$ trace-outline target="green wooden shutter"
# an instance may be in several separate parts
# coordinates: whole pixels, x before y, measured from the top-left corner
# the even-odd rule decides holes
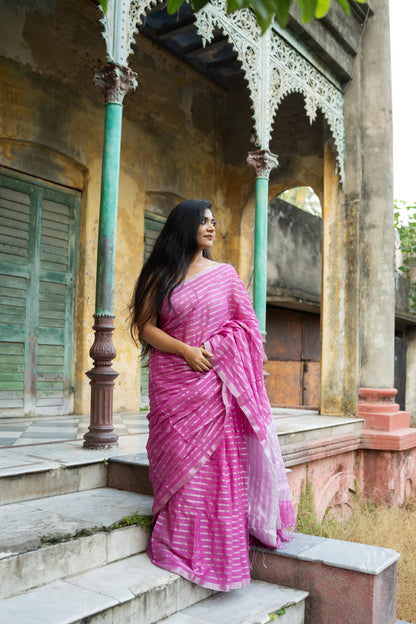
[[[72,371],[72,366],[74,351],[73,319],[74,313],[74,293],[75,245],[77,237],[77,211],[74,205],[74,197],[44,189],[42,193],[42,209],[39,274],[39,292],[36,391],[36,413],[69,413],[73,410]]]
[[[3,187],[0,180],[0,411],[4,408],[11,408],[15,411],[19,412],[23,411],[24,405],[25,367],[27,363],[27,353],[25,347],[28,339],[27,332],[27,307],[26,294],[31,280],[29,256],[29,238],[32,200],[31,193],[24,189]]]
[[[156,240],[166,220],[165,218],[151,213],[145,213],[144,228],[144,261],[146,261],[153,249]],[[148,406],[148,381],[149,373],[147,363],[145,362],[141,369],[141,406]]]
[[[74,191],[62,191],[36,181],[27,181],[6,175],[0,175],[0,219],[7,219],[7,228],[1,227],[0,252],[0,371],[6,367],[10,356],[13,362],[6,376],[0,375],[0,410],[4,413],[35,415],[57,415],[71,412],[73,404],[73,387],[72,376],[74,349],[74,282],[76,265],[79,210],[79,194]]]

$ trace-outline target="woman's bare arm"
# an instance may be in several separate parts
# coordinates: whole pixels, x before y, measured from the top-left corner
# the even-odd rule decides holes
[[[212,368],[210,358],[214,356],[203,347],[193,347],[181,341],[174,338],[156,326],[155,322],[149,322],[141,329],[140,338],[147,342],[153,347],[163,352],[174,354],[183,357],[190,367],[197,372],[205,372]]]

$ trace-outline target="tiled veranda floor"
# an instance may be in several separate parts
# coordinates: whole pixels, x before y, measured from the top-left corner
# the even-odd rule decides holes
[[[0,410],[0,448],[34,445],[80,440],[88,430],[89,422],[89,415],[48,416],[33,418],[24,417],[2,418]],[[359,420],[354,418],[344,418],[336,416],[321,416],[317,411],[305,409],[281,408],[272,408],[277,432],[282,445],[333,434],[336,430],[341,433],[340,426],[347,431],[354,430],[361,425]],[[116,413],[113,417],[114,428],[118,436],[125,436],[142,434],[147,439],[148,430],[147,411],[143,410],[136,413]]]
[[[0,418],[0,448],[15,446],[38,444],[82,439],[89,427],[89,416],[71,416],[55,416],[32,418]],[[139,413],[115,414],[113,420],[115,430],[119,436],[144,433],[148,433],[148,425],[145,410]]]

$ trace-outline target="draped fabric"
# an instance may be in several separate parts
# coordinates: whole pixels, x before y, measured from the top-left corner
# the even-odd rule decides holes
[[[193,346],[204,346],[214,354],[211,371],[200,373],[192,370],[182,357],[153,349],[150,356],[149,393],[150,400],[148,453],[151,479],[154,491],[153,530],[148,551],[152,562],[203,586],[224,591],[250,583],[248,552],[249,534],[267,547],[279,547],[282,539],[289,539],[288,528],[294,527],[295,521],[286,475],[263,379],[263,345],[258,323],[246,290],[236,271],[228,264],[219,264],[213,268],[196,274],[175,289],[170,303],[165,299],[160,310],[160,327],[173,337]]]

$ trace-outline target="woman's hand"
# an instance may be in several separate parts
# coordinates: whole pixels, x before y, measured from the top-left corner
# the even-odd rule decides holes
[[[141,332],[140,337],[157,349],[164,352],[182,356],[190,367],[195,371],[200,372],[206,372],[212,368],[210,360],[214,355],[203,347],[193,347],[172,337],[168,334],[156,326],[154,319],[144,326]]]
[[[194,371],[199,372],[206,372],[212,368],[210,360],[214,355],[203,347],[192,347],[186,344],[186,347],[183,351],[183,356],[188,364]]]

